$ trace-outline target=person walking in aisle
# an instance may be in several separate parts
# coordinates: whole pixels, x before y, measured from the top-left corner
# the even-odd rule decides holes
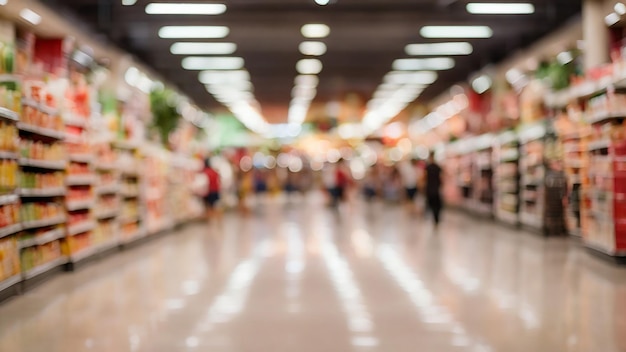
[[[415,201],[416,196],[418,191],[417,186],[418,180],[417,159],[411,159],[413,160],[402,162],[399,166],[399,170],[405,192],[405,202],[408,211],[412,213],[416,213],[417,209]]]
[[[440,215],[443,205],[441,193],[442,179],[442,169],[435,161],[433,152],[429,156],[426,168],[426,182],[425,187],[427,203],[428,206],[433,215],[434,223],[435,227],[437,227],[440,221]]]
[[[207,182],[207,191],[204,197],[204,201],[206,209],[206,215],[208,220],[210,221],[219,215],[217,208],[217,204],[220,199],[220,192],[221,188],[220,175],[216,170],[212,168],[210,158],[206,158],[205,161],[205,166],[203,172],[206,178]]]

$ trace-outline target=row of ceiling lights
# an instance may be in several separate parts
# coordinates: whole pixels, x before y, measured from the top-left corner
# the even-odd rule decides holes
[[[298,61],[296,65],[296,71],[299,73],[294,82],[294,87],[292,91],[292,97],[288,112],[288,123],[300,126],[305,120],[312,101],[315,97],[317,93],[317,87],[319,83],[318,75],[323,68],[322,62],[315,57],[321,56],[325,54],[327,50],[326,44],[319,40],[330,36],[330,29],[327,25],[321,24],[307,24],[301,27],[301,34],[306,40],[300,43],[299,48],[300,53],[307,57]]]
[[[255,99],[249,73],[245,69],[245,63],[243,58],[229,55],[235,54],[238,45],[228,42],[174,42],[170,48],[171,53],[177,55],[190,55],[182,59],[182,67],[187,70],[201,71],[198,77],[199,81],[204,84],[208,92],[218,101],[224,105],[249,129],[258,133],[266,133],[269,129],[269,125],[261,114],[259,104]],[[214,3],[149,3],[145,9],[146,13],[152,15],[221,15],[227,10],[226,5]],[[224,39],[230,34],[230,29],[225,26],[164,26],[159,29],[158,36],[165,39]]]
[[[387,74],[367,105],[367,109],[362,124],[363,134],[370,134],[395,117],[420,95],[428,86],[437,80],[437,71],[452,69],[455,65],[455,60],[449,56],[471,55],[474,47],[468,42],[460,41],[434,43],[410,44],[405,47],[405,53],[409,56],[423,56],[419,58],[403,58],[395,60],[392,65],[392,71]],[[489,26],[478,25],[474,26],[425,26],[420,29],[420,34],[423,38],[432,39],[485,39],[493,36],[493,31]],[[502,15],[523,14],[534,14],[534,5],[527,3],[470,3],[465,7],[469,13],[489,15],[498,14]],[[488,76],[480,76],[473,82],[476,89],[485,91],[491,84]]]

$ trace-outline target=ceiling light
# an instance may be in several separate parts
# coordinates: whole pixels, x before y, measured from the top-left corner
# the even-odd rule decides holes
[[[322,42],[316,41],[305,41],[301,43],[300,42],[299,48],[300,52],[304,55],[311,56],[320,56],[326,53],[327,49],[326,45]]]
[[[455,64],[453,59],[449,58],[442,57],[440,58],[414,59],[398,59],[393,62],[393,69],[400,71],[409,71],[432,70],[445,70],[453,68]]]
[[[323,67],[321,61],[317,59],[302,59],[297,62],[296,68],[298,73],[306,75],[312,75],[320,73]]]
[[[122,5],[127,6],[131,6],[136,4],[137,0],[122,0]]]
[[[396,84],[411,84],[426,85],[431,84],[436,81],[437,77],[437,73],[430,71],[411,72],[399,71],[393,71],[384,76],[384,81],[389,83]]]
[[[248,71],[244,70],[224,71],[210,71],[200,71],[199,77],[199,81],[204,84],[214,85],[215,84],[224,84],[229,82],[238,81],[246,81],[250,80],[250,76]]]
[[[239,57],[188,57],[183,59],[182,64],[183,68],[187,70],[238,70],[243,68],[244,64],[244,60]]]
[[[309,38],[323,38],[327,37],[330,33],[330,29],[327,25],[323,24],[307,24],[301,27],[301,33],[304,37]]]
[[[535,8],[533,4],[527,3],[468,3],[466,7],[467,11],[472,14],[532,14],[535,12]]]
[[[623,3],[619,2],[617,3],[616,3],[614,7],[614,11],[619,15],[623,15],[626,14],[626,5]]]
[[[7,4],[8,2],[8,0],[0,0],[0,6],[3,6]]]
[[[41,21],[42,19],[40,15],[33,11],[27,8],[25,8],[20,11],[20,17],[21,17],[25,20],[34,25],[38,25]]]
[[[197,3],[151,3],[146,6],[145,11],[147,14],[170,15],[216,15],[223,14],[226,10],[226,6],[223,4]]]
[[[420,33],[424,38],[488,38],[492,37],[493,33],[492,29],[487,26],[425,26],[421,28]]]
[[[468,55],[473,52],[473,48],[471,44],[467,42],[449,42],[445,43],[438,43],[416,44],[410,44],[405,47],[405,51],[407,55],[418,56],[450,55]]]
[[[295,85],[309,87],[315,87],[317,86],[319,82],[319,78],[317,76],[313,75],[297,75],[294,81]]]
[[[211,43],[189,42],[177,42],[172,45],[170,49],[172,54],[193,55],[226,55],[233,54],[237,48],[236,44],[232,43]]]
[[[619,22],[621,18],[617,13],[613,12],[605,17],[605,21],[606,25],[611,26],[612,26]]]
[[[328,4],[329,4],[330,0],[315,0],[316,4],[321,5],[319,6],[324,6]]]
[[[486,75],[481,75],[472,81],[472,87],[476,93],[481,94],[485,93],[492,85],[492,81],[490,77]]]
[[[573,57],[572,53],[569,51],[563,51],[557,55],[557,60],[561,65],[565,65],[573,61],[574,58]]]
[[[229,28],[224,26],[165,26],[160,28],[158,34],[160,38],[196,38],[213,39],[226,37],[229,33]]]

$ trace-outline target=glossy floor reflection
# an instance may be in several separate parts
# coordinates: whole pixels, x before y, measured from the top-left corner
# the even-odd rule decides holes
[[[626,272],[589,256],[570,240],[546,240],[450,212],[436,234],[428,221],[408,214],[402,208],[378,204],[347,207],[337,212],[322,206],[319,200],[309,199],[286,204],[270,202],[247,219],[228,213],[220,226],[191,225],[181,231],[97,263],[75,273],[63,275],[26,294],[0,306],[0,351],[24,352],[127,351],[163,352],[182,351],[250,352],[323,351],[430,351],[515,352],[592,351],[614,352],[626,350]]]

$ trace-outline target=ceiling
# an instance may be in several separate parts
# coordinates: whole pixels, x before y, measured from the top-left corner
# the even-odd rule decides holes
[[[299,43],[304,40],[300,32],[301,26],[308,23],[324,23],[330,27],[332,33],[324,40],[329,50],[320,58],[324,65],[315,101],[328,101],[342,99],[348,93],[358,93],[365,100],[370,98],[395,59],[408,57],[403,50],[407,44],[429,42],[420,36],[419,29],[425,25],[488,25],[494,30],[493,38],[469,40],[475,48],[471,55],[455,57],[455,68],[440,72],[438,80],[424,91],[419,99],[425,102],[435,97],[455,83],[466,80],[476,71],[491,63],[496,63],[518,50],[526,47],[580,13],[581,0],[530,0],[536,7],[533,15],[470,15],[465,8],[467,0],[333,0],[326,6],[319,6],[312,0],[225,0],[212,2],[227,4],[227,12],[216,16],[178,15],[147,15],[144,10],[148,2],[167,2],[163,0],[138,0],[134,6],[122,6],[122,0],[40,0],[70,18],[76,18],[92,31],[134,55],[190,96],[199,106],[214,109],[220,106],[198,80],[198,72],[183,70],[181,64],[182,56],[170,54],[169,48],[175,39],[160,39],[156,34],[162,25],[224,25],[230,27],[230,34],[224,39],[211,41],[224,41],[237,43],[236,55],[245,58],[245,67],[250,73],[256,99],[260,102],[267,120],[272,123],[287,122],[287,111],[296,74],[296,62],[304,56],[298,50]]]

